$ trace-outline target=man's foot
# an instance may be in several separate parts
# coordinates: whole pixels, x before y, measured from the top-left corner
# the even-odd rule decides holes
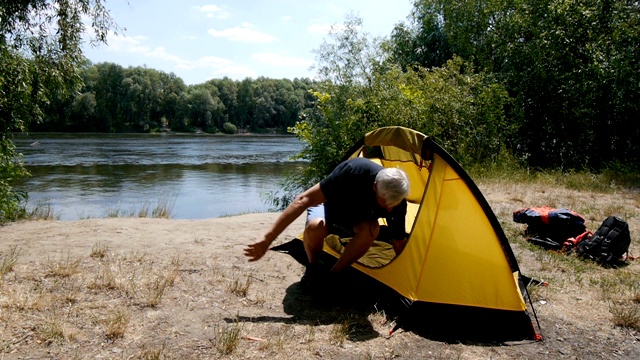
[[[313,294],[317,294],[323,292],[325,287],[326,281],[329,275],[329,271],[324,268],[321,264],[312,263],[307,265],[305,272],[300,281],[301,288],[304,293]]]

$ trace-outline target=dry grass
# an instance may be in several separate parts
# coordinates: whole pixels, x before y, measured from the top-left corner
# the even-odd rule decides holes
[[[106,256],[106,247],[96,244],[90,253],[85,257],[66,252],[30,269],[17,272],[14,277],[8,278],[0,284],[0,313],[3,319],[12,319],[4,325],[6,330],[0,338],[0,348],[15,350],[23,341],[10,341],[5,334],[22,334],[26,331],[34,336],[42,345],[72,343],[77,339],[75,329],[85,337],[92,337],[113,343],[123,338],[128,331],[133,318],[140,315],[145,308],[158,306],[169,288],[173,287],[179,272],[181,261],[179,257],[174,257],[165,265],[160,264],[136,253],[117,256]],[[142,352],[144,358],[159,358],[163,350],[145,348]],[[6,263],[19,261],[19,252],[13,246],[6,256]],[[7,273],[16,267],[3,266]]]
[[[33,220],[37,219],[42,220],[59,220],[60,216],[53,208],[49,199],[45,199],[38,202],[30,208],[25,209],[25,214],[24,212],[23,218]]]
[[[234,322],[230,324],[223,324],[217,327],[214,332],[213,337],[213,342],[216,348],[220,354],[225,355],[231,354],[238,346],[240,342],[241,332],[242,331],[240,323]]]
[[[252,274],[245,275],[241,274],[235,273],[229,282],[228,289],[231,293],[236,295],[240,297],[247,297],[248,292],[250,287],[252,283]]]
[[[195,359],[242,358],[296,359],[301,358],[394,359],[432,358],[443,359],[514,359],[599,358],[640,359],[640,259],[624,267],[607,269],[570,255],[545,251],[528,243],[523,233],[524,228],[511,220],[513,211],[523,207],[547,205],[572,209],[586,215],[589,229],[596,229],[607,215],[618,214],[629,222],[633,240],[632,255],[640,255],[640,198],[636,190],[618,190],[614,193],[589,191],[556,186],[484,180],[479,185],[503,226],[524,275],[549,282],[547,287],[530,287],[529,292],[541,324],[542,342],[525,342],[517,345],[497,344],[448,343],[403,330],[388,336],[396,317],[382,307],[363,308],[356,306],[332,305],[300,293],[298,282],[304,269],[287,255],[271,254],[256,263],[247,263],[241,254],[243,245],[262,231],[272,219],[231,226],[225,233],[223,225],[248,215],[220,219],[213,228],[209,223],[152,222],[170,235],[152,240],[151,245],[128,246],[146,236],[145,228],[115,223],[104,237],[96,236],[102,231],[88,228],[81,232],[82,241],[46,254],[29,246],[30,238],[18,231],[0,229],[3,240],[11,233],[12,244],[0,244],[0,359],[32,358]],[[57,225],[44,225],[44,238],[64,244],[65,235],[54,238]],[[234,234],[248,227],[255,227],[252,235]],[[187,239],[183,243],[177,244],[179,235]],[[87,226],[79,222],[67,226]],[[104,220],[89,220],[92,225]],[[235,237],[226,243],[224,237]]]
[[[534,184],[532,189],[524,190],[514,185],[508,185],[501,182],[490,182],[485,184],[483,189],[495,210],[508,237],[514,241],[512,245],[522,268],[528,269],[528,275],[547,280],[554,286],[530,289],[533,300],[546,302],[546,300],[572,299],[593,304],[580,311],[578,307],[569,310],[585,322],[600,319],[615,327],[619,327],[623,332],[640,330],[640,306],[636,300],[640,291],[637,260],[621,268],[605,269],[591,262],[581,260],[573,254],[564,254],[541,249],[527,243],[522,226],[509,221],[511,213],[518,208],[511,205],[515,202],[523,207],[536,206],[567,207],[584,215],[587,220],[587,228],[595,231],[609,214],[620,216],[629,222],[632,235],[631,253],[637,255],[639,250],[637,234],[640,230],[640,214],[639,197],[636,190],[624,191],[617,190],[609,196],[584,190],[578,190]]]
[[[123,338],[128,325],[131,318],[131,314],[128,308],[124,307],[118,307],[109,311],[106,318],[103,322],[104,332],[106,338],[112,341],[118,339]]]
[[[0,279],[4,278],[4,275],[12,271],[15,264],[20,254],[19,246],[15,245],[10,247],[9,248],[5,255],[5,253],[0,252]]]
[[[48,314],[46,318],[41,320],[41,323],[36,325],[36,330],[41,340],[46,344],[50,344],[57,341],[62,341],[66,340],[67,336],[67,332],[65,328],[63,319],[54,311],[50,314]]]
[[[148,348],[147,346],[143,344],[139,355],[138,358],[144,360],[159,360],[165,358],[164,355],[165,347],[164,343],[158,347],[154,347],[152,346]]]
[[[105,245],[99,242],[98,242],[93,245],[90,255],[90,257],[98,259],[103,259],[107,256],[108,252],[108,247]]]
[[[120,207],[114,207],[107,210],[105,216],[113,218],[123,217],[138,218],[160,218],[169,219],[173,217],[173,209],[175,205],[176,198],[172,196],[167,196],[161,195],[154,206],[149,202],[143,203],[136,207],[131,207],[127,209],[124,209]],[[83,217],[87,218],[90,216],[85,216]]]
[[[60,257],[58,259],[48,260],[47,265],[47,269],[46,276],[66,278],[78,273],[81,271],[80,265],[82,260],[81,258],[75,258],[70,255],[70,253],[65,254],[60,254]]]

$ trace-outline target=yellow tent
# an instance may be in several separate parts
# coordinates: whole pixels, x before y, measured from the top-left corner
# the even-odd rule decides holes
[[[406,227],[409,237],[404,250],[397,256],[382,243],[372,246],[370,252],[352,266],[361,272],[379,281],[415,303],[421,303],[454,328],[479,319],[490,322],[489,327],[499,326],[516,338],[539,338],[532,325],[523,296],[524,287],[517,262],[506,237],[489,205],[470,177],[454,159],[430,138],[418,132],[402,127],[386,127],[367,133],[343,158],[366,157],[386,167],[398,167],[406,172],[410,181]],[[340,241],[331,235],[325,242],[324,251],[335,257],[340,256]]]

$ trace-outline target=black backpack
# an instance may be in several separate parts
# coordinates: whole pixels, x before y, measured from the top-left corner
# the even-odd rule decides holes
[[[612,266],[617,265],[623,259],[623,255],[627,254],[631,241],[630,233],[628,225],[625,221],[615,216],[609,216],[589,239],[582,240],[577,246],[577,252],[579,256],[592,260],[606,266]]]

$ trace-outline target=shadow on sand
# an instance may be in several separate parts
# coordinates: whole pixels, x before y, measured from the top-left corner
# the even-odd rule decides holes
[[[318,289],[313,289],[312,294],[303,292],[299,282],[290,285],[283,300],[283,310],[290,317],[249,317],[239,316],[225,320],[229,322],[279,322],[289,324],[322,325],[341,324],[351,341],[364,341],[381,336],[373,327],[369,320],[369,315],[382,312],[388,321],[388,332],[398,328],[412,332],[427,339],[449,343],[462,343],[483,346],[493,346],[511,341],[527,340],[528,329],[521,333],[514,332],[514,327],[502,325],[516,322],[530,324],[530,320],[526,314],[504,314],[504,312],[434,303],[412,302],[380,282],[352,268],[345,270]],[[304,250],[290,247],[301,245],[300,241],[280,245],[277,251],[286,253],[305,265],[306,256]],[[336,260],[327,255],[322,260],[327,272]]]

